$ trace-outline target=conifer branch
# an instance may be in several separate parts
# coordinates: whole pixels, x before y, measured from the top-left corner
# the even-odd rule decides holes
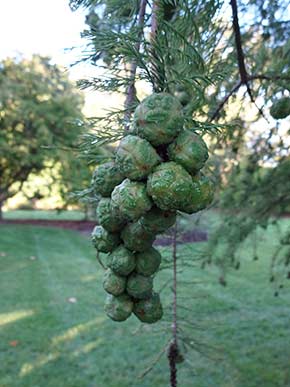
[[[278,76],[271,76],[262,74],[252,75],[248,75],[246,68],[245,61],[244,51],[243,51],[241,35],[238,14],[237,0],[231,0],[230,3],[232,9],[233,21],[233,28],[237,53],[237,57],[240,80],[230,91],[224,98],[221,102],[218,107],[213,114],[210,120],[211,121],[217,118],[219,113],[231,96],[239,90],[241,86],[246,86],[247,93],[249,96],[252,103],[254,103],[262,117],[264,117],[268,121],[264,114],[262,108],[258,107],[254,97],[249,82],[257,79],[264,80],[272,81],[279,80],[290,80],[290,77]]]
[[[127,91],[127,95],[125,103],[125,121],[126,129],[128,129],[129,122],[134,106],[134,102],[136,98],[136,93],[135,82],[137,67],[137,63],[136,59],[131,63],[130,76],[130,80]],[[144,25],[145,13],[147,2],[147,0],[141,0],[138,16],[138,23],[137,23],[139,31],[138,32],[138,39],[136,43],[135,48],[136,52],[140,51],[142,37]]]
[[[247,77],[247,81],[250,82],[257,80],[273,82],[281,80],[282,81],[290,81],[290,77],[288,76],[281,75],[277,76],[278,75],[260,74],[257,74],[253,75],[248,75]],[[219,113],[223,108],[226,103],[227,103],[231,96],[235,94],[240,88],[243,84],[241,80],[230,90],[220,103],[217,108],[212,115],[210,119],[210,122],[214,120],[218,117]]]

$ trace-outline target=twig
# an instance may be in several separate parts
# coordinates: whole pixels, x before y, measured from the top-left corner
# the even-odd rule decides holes
[[[158,20],[157,16],[159,8],[159,6],[157,0],[155,0],[153,3],[152,10],[151,27],[151,31],[150,35],[151,41],[154,41],[156,37],[158,25]]]
[[[238,90],[240,86],[245,85],[249,96],[252,103],[254,103],[258,110],[261,115],[266,119],[263,112],[261,108],[258,107],[253,96],[248,80],[248,76],[245,64],[245,59],[243,50],[242,45],[240,29],[238,16],[238,12],[237,1],[235,0],[231,0],[230,2],[232,10],[233,20],[233,27],[235,39],[237,54],[238,65],[240,77],[240,84],[238,88]]]
[[[290,77],[288,76],[280,75],[276,76],[278,75],[259,74],[255,74],[257,75],[249,75],[248,77],[248,81],[252,81],[257,79],[264,80],[272,81],[283,80],[290,81]]]
[[[253,75],[247,75],[247,81],[250,82],[257,80],[265,80],[270,82],[279,81],[279,80],[283,81],[290,81],[290,77],[288,76],[279,75],[259,74],[255,74]],[[219,113],[227,102],[228,102],[229,98],[238,91],[243,84],[241,80],[230,90],[230,91],[224,98],[220,103],[217,108],[214,112],[210,119],[210,121],[211,121],[215,120],[218,116]]]
[[[242,81],[239,81],[232,89],[224,98],[218,106],[214,113],[213,114],[210,119],[210,121],[213,121],[215,119],[216,119],[223,107],[227,102],[232,95],[237,92],[242,85]]]
[[[125,111],[126,109],[125,118],[125,126],[128,131],[130,118],[132,114],[132,109],[134,105],[134,101],[136,97],[135,81],[137,69],[137,63],[136,59],[131,63],[130,74],[130,82],[127,91],[127,95],[125,103]],[[141,0],[138,16],[138,21],[137,25],[139,30],[138,35],[138,40],[135,46],[136,53],[140,51],[142,35],[143,31],[144,23],[145,13],[147,2],[147,0]]]
[[[158,41],[159,37],[158,31],[160,22],[161,22],[161,18],[164,19],[164,12],[161,12],[161,10],[164,11],[162,2],[159,0],[153,0],[151,18],[150,43],[149,50],[148,52],[150,57],[151,67],[152,80],[153,80],[152,84],[154,92],[159,92],[164,91],[165,87],[164,80],[164,57],[159,55],[161,54],[158,49],[159,45]]]
[[[178,355],[177,331],[177,242],[176,244],[177,238],[177,223],[175,223],[173,234],[172,248],[173,268],[173,312],[172,333],[173,337],[168,352],[168,357],[170,369],[170,379],[171,387],[177,387],[177,375],[176,362]]]
[[[154,367],[159,361],[162,356],[166,351],[168,348],[168,344],[170,343],[167,343],[158,354],[156,357],[152,362],[138,377],[140,379],[144,378]]]
[[[105,270],[106,269],[103,263],[100,258],[99,252],[97,252],[96,257],[97,260],[101,267]]]
[[[238,15],[237,3],[236,0],[231,0],[230,2],[232,10],[233,20],[233,27],[237,52],[238,65],[239,69],[241,83],[247,85],[247,73],[245,65],[244,55],[242,46],[240,29]]]
[[[252,103],[254,103],[258,110],[261,115],[268,121],[264,114],[263,109],[258,106],[257,105],[250,86],[249,82],[257,79],[262,80],[274,81],[281,80],[285,80],[289,81],[290,77],[284,76],[279,76],[263,74],[248,75],[245,64],[245,58],[242,45],[241,35],[238,14],[237,0],[230,0],[230,4],[232,9],[233,21],[233,27],[235,39],[236,48],[237,52],[237,57],[240,80],[230,91],[224,98],[219,105],[209,120],[212,121],[217,118],[219,113],[232,95],[236,93],[240,88],[241,86],[245,86],[248,94]]]

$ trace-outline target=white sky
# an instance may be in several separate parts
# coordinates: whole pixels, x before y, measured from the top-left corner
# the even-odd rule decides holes
[[[70,74],[71,80],[76,80],[100,74],[99,70],[93,66],[82,64],[72,67],[69,66],[81,58],[81,47],[85,47],[86,41],[80,37],[81,32],[86,28],[85,19],[85,11],[81,9],[73,13],[69,7],[69,0],[0,0],[0,60],[8,56],[16,56],[20,54],[27,56],[34,54],[38,54],[50,56],[54,62],[66,67]],[[85,91],[86,99],[85,114],[91,115],[100,114],[100,111],[109,105],[120,103],[119,97],[93,92]],[[72,47],[78,47],[78,49],[72,51],[66,50]]]
[[[14,56],[18,53],[22,53],[26,56],[35,53],[51,56],[55,62],[64,65],[68,65],[76,58],[71,54],[65,54],[65,49],[74,46],[79,46],[83,43],[80,37],[81,31],[85,28],[84,15],[81,11],[72,12],[69,7],[69,0],[0,0],[0,34],[1,38],[0,49],[0,59],[9,56]]]

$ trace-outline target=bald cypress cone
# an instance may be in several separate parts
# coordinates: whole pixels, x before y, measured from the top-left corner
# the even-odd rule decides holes
[[[149,141],[152,145],[156,146],[170,143],[175,138],[182,128],[184,120],[182,110],[182,106],[177,98],[167,93],[155,93],[144,99],[136,109],[134,115],[134,127],[133,132]]]
[[[161,160],[157,153],[148,141],[137,136],[127,135],[120,143],[117,150],[116,155],[116,162],[123,175],[132,180],[141,180],[147,177],[152,170]]]
[[[210,204],[213,199],[213,183],[200,172],[208,157],[207,146],[201,137],[193,131],[183,129],[184,118],[181,105],[177,98],[166,93],[156,93],[144,99],[135,111],[133,128],[121,141],[116,152],[116,161],[101,165],[95,170],[92,183],[96,194],[103,196],[99,203],[97,214],[100,225],[95,228],[92,235],[93,242],[98,251],[108,253],[103,284],[104,289],[109,293],[105,305],[105,310],[108,316],[115,321],[125,321],[134,312],[137,318],[144,323],[154,323],[162,319],[163,311],[159,295],[153,291],[153,276],[158,271],[161,261],[161,255],[152,245],[157,235],[169,229],[175,223],[177,211],[191,214],[201,210]]]

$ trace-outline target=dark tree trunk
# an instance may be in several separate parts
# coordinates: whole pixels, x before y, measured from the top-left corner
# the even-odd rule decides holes
[[[4,219],[3,218],[3,212],[2,210],[3,204],[4,203],[0,201],[0,220]]]

